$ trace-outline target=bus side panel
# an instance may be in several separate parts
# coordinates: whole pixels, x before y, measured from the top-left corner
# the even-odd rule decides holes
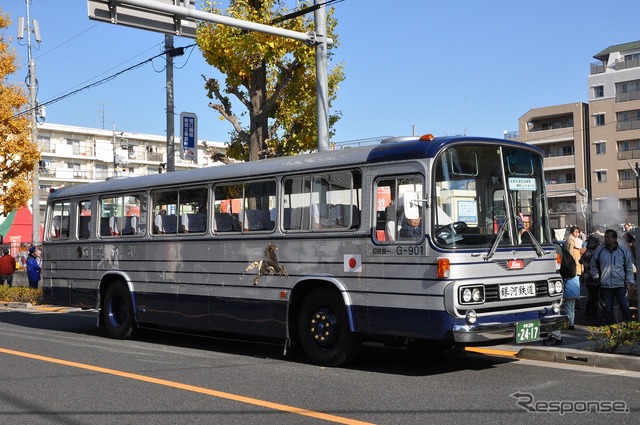
[[[42,274],[43,278],[42,283],[44,301],[49,304],[71,306],[71,290],[68,277],[73,275],[73,271],[72,266],[68,258],[69,247],[65,244],[50,244],[43,252],[43,270]]]
[[[212,329],[228,332],[263,336],[267,337],[286,338],[286,330],[285,321],[287,304],[280,300],[272,300],[224,297],[209,297],[209,303],[213,312],[211,316],[212,322]]]

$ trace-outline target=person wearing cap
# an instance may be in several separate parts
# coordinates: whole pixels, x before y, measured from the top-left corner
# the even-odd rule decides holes
[[[14,273],[16,266],[16,261],[14,257],[10,255],[9,249],[5,248],[3,250],[3,255],[0,259],[0,285],[4,285],[5,280],[10,288],[11,287]]]
[[[32,245],[28,250],[28,257],[26,262],[27,274],[30,289],[31,288],[37,289],[39,282],[41,278],[41,268],[36,247]]]

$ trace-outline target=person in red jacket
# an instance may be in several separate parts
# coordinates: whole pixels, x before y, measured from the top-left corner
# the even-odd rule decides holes
[[[0,259],[0,284],[4,284],[6,281],[10,288],[11,287],[14,273],[16,266],[16,261],[14,257],[9,254],[9,249],[5,248],[3,250],[3,255]]]

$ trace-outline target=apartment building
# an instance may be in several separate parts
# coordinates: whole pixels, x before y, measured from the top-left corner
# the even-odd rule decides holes
[[[153,135],[115,130],[97,129],[45,123],[38,125],[38,143],[41,149],[41,157],[39,177],[40,194],[39,199],[41,217],[43,218],[48,193],[51,188],[101,181],[114,176],[133,176],[153,174],[166,171],[167,155],[167,141],[166,136]],[[213,153],[226,153],[226,145],[221,142],[208,142],[197,140],[197,161],[180,158],[180,137],[174,137],[175,153],[175,171],[217,165],[213,158]]]
[[[588,79],[589,95],[589,113],[590,143],[589,147],[592,159],[591,177],[592,181],[593,217],[595,224],[614,224],[628,221],[638,224],[638,209],[636,165],[640,160],[640,41],[607,47],[593,57],[600,62],[592,63]]]
[[[588,79],[588,105],[582,102],[531,109],[519,119],[518,133],[505,133],[505,137],[533,144],[543,150],[546,180],[553,227],[560,229],[573,224],[590,230],[595,225],[609,226],[616,228],[625,222],[640,224],[640,212],[638,208],[638,200],[636,167],[640,165],[640,41],[607,47],[593,57],[599,61],[591,64]]]
[[[577,225],[583,228],[587,227],[590,220],[589,192],[590,193],[588,173],[589,153],[585,146],[588,146],[588,125],[587,121],[588,108],[587,104],[580,102],[532,109],[519,118],[519,130],[516,138],[521,141],[535,145],[543,151],[546,186],[548,196],[551,222],[553,228],[561,229],[571,225]]]

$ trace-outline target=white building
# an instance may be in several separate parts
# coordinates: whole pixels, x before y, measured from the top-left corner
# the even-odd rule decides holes
[[[109,177],[128,175],[133,176],[153,174],[166,171],[167,155],[167,141],[166,136],[153,135],[116,130],[96,129],[54,124],[38,124],[38,143],[41,149],[41,158],[39,178],[40,198],[39,202],[41,217],[44,217],[44,210],[49,189],[104,180]],[[227,150],[224,142],[197,141],[197,161],[180,159],[180,137],[174,137],[175,163],[175,171],[214,165],[212,155],[215,151],[223,153]]]

